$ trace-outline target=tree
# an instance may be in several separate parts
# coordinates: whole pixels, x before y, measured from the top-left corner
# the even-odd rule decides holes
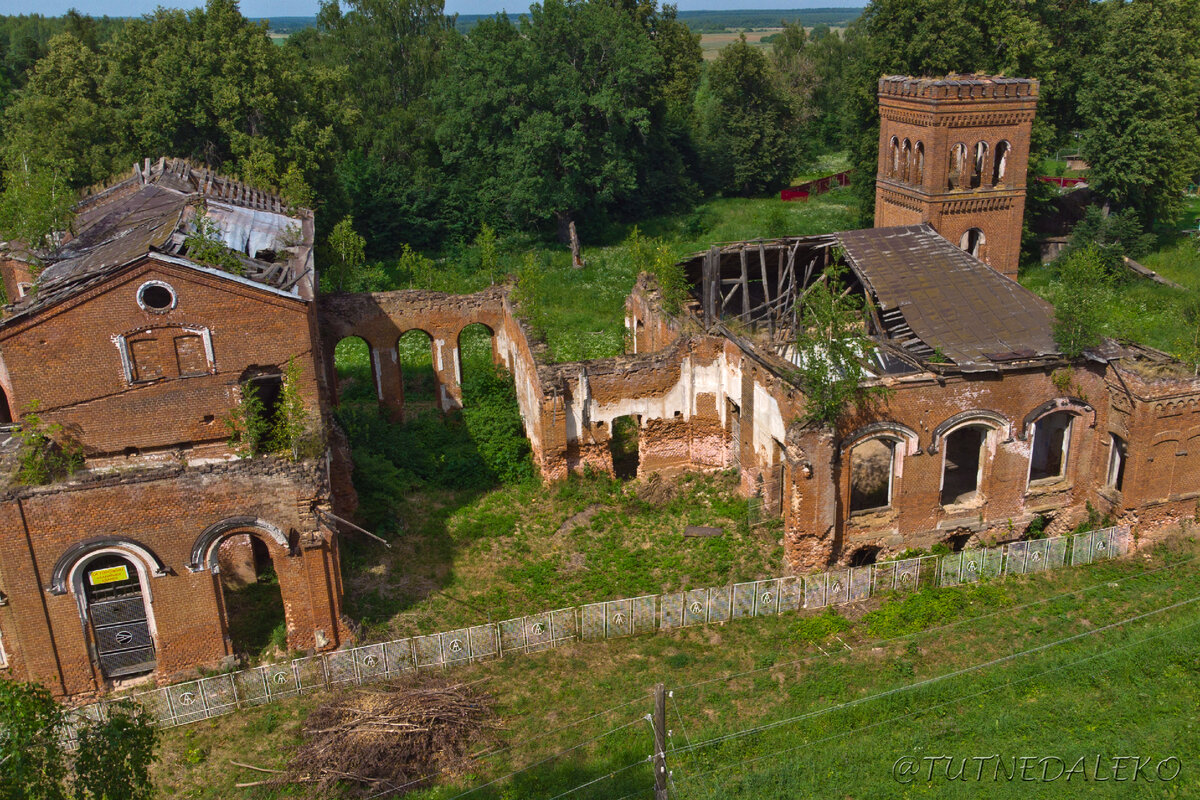
[[[1178,210],[1182,191],[1200,169],[1200,118],[1196,115],[1200,100],[1200,10],[1194,0],[1137,0],[1128,3],[1111,0],[1103,5],[1104,32],[1099,46],[1090,59],[1079,95],[1080,115],[1084,124],[1080,147],[1089,164],[1088,181],[1111,203],[1136,209],[1145,224],[1171,218]]]
[[[184,239],[185,251],[188,258],[194,261],[223,270],[236,275],[243,275],[245,270],[242,263],[224,241],[220,227],[217,222],[203,212],[198,212],[192,222],[192,230]]]
[[[560,240],[566,242],[570,220],[580,213],[605,213],[637,194],[645,142],[652,132],[655,104],[662,101],[652,92],[663,64],[646,31],[631,15],[600,0],[548,0],[516,23],[503,14],[480,22],[455,50],[438,91],[438,111],[442,119],[437,135],[442,157],[455,178],[450,200],[471,211],[471,216],[499,227],[523,227],[553,221]]]
[[[5,111],[4,165],[11,172],[25,159],[36,165],[59,164],[66,168],[68,185],[76,189],[125,171],[140,158],[167,155],[196,159],[257,185],[284,187],[293,203],[311,202],[314,190],[328,182],[341,135],[355,120],[353,109],[342,99],[343,68],[307,64],[294,49],[276,47],[267,36],[265,23],[251,23],[242,16],[235,0],[208,0],[206,7],[186,12],[161,8],[149,16],[126,22],[111,39],[94,46],[68,32],[55,37],[16,101]]]
[[[354,273],[365,261],[365,239],[356,232],[352,217],[346,216],[335,225],[328,239],[328,247],[333,257],[325,271],[326,291],[340,292],[345,291]]]
[[[4,173],[4,191],[0,196],[0,237],[21,241],[36,252],[47,249],[53,244],[53,233],[67,230],[71,222],[75,196],[66,183],[65,169],[57,165],[32,166],[27,159],[22,159],[19,168]]]
[[[151,800],[155,795],[150,773],[159,734],[150,717],[129,700],[106,706],[104,719],[85,725],[79,732],[79,747],[74,762],[74,794],[76,800]]]
[[[283,378],[270,435],[270,450],[280,453],[295,461],[314,453],[315,448],[305,446],[311,440],[315,439],[309,410],[299,389],[302,375],[300,363],[293,357],[289,359]]]
[[[63,782],[66,772],[60,737],[64,713],[47,690],[39,685],[0,678],[0,800],[66,800]]]
[[[434,136],[438,122],[431,95],[434,82],[445,68],[447,50],[455,44],[454,17],[445,15],[442,0],[325,0],[321,5],[316,27],[289,38],[288,47],[302,54],[304,61],[331,70],[347,70],[342,90],[361,115],[361,123],[346,132],[347,150],[337,164],[338,192],[329,194],[335,220],[347,214],[353,215],[366,240],[366,251],[373,259],[393,254],[406,242],[423,248],[438,245],[459,215],[446,201],[445,177]]]
[[[844,294],[842,278],[848,268],[835,260],[805,292],[799,304],[797,343],[799,382],[805,394],[805,422],[811,425],[836,425],[850,405],[861,405],[872,396],[880,393],[882,388],[862,386],[868,375],[862,363],[875,349],[874,342],[865,334],[862,313],[862,300],[856,296]]]
[[[1077,358],[1086,350],[1101,343],[1104,318],[1104,305],[1107,298],[1110,279],[1104,263],[1103,255],[1094,244],[1065,257],[1058,266],[1059,287],[1055,294],[1056,319],[1053,331],[1055,341],[1064,356],[1069,359]]]
[[[738,41],[723,48],[708,70],[706,91],[702,100],[701,124],[703,145],[715,187],[729,194],[747,195],[764,192],[788,184],[798,166],[797,121],[795,106],[781,86],[777,74],[766,56],[758,49],[750,46],[743,35]]]

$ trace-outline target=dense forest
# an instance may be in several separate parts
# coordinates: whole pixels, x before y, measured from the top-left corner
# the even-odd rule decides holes
[[[318,208],[323,234],[349,216],[373,258],[394,257],[405,245],[427,250],[476,236],[481,227],[561,238],[572,220],[629,221],[687,208],[704,197],[765,194],[788,184],[819,153],[848,149],[855,165],[864,223],[870,220],[878,130],[875,89],[879,75],[976,71],[1038,77],[1043,87],[1034,138],[1035,158],[1063,146],[1079,150],[1090,164],[1092,185],[1111,207],[1129,208],[1146,224],[1170,214],[1200,167],[1200,0],[996,0],[877,0],[843,31],[788,23],[766,49],[735,40],[710,63],[701,59],[699,36],[674,7],[651,0],[547,0],[517,18],[502,14],[482,19],[464,34],[438,0],[325,0],[313,26],[297,29],[282,46],[271,42],[266,23],[247,20],[234,0],[210,0],[202,9],[165,9],[134,19],[0,17],[1,232],[32,241],[63,221],[74,191],[124,171],[138,158],[174,155],[195,159]],[[713,18],[728,24],[745,13]]]

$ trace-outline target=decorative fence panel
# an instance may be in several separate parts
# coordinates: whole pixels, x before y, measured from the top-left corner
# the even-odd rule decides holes
[[[770,616],[863,600],[875,595],[914,591],[923,586],[952,586],[1098,561],[1127,554],[1132,541],[1128,527],[1113,527],[1065,537],[1016,542],[996,547],[967,550],[943,556],[926,556],[805,576],[788,576],[759,581],[588,604],[473,627],[362,646],[194,680],[130,696],[163,727],[186,724],[303,693],[397,677],[422,669],[447,667],[553,648],[572,641],[619,638],[746,618]],[[62,739],[68,748],[76,746],[78,725],[101,718],[115,698],[70,710]]]

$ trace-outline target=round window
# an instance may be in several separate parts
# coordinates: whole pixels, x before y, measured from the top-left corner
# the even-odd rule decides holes
[[[155,281],[144,283],[138,290],[138,303],[143,309],[158,312],[164,312],[174,307],[176,298],[173,289],[167,284]]]

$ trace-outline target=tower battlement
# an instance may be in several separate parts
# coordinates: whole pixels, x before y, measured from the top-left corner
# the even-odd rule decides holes
[[[1017,276],[1031,130],[1036,108],[1039,85],[1036,79],[954,74],[941,78],[885,76],[879,80],[880,133],[876,196],[876,228],[929,222],[942,236],[1014,280]]]

